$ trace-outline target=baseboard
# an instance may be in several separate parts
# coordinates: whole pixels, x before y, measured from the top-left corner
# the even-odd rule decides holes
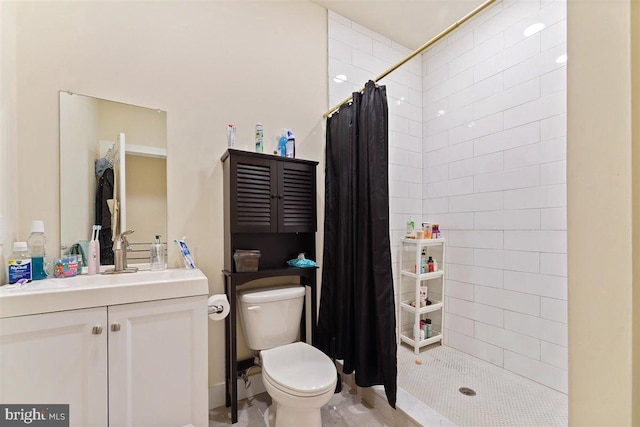
[[[251,384],[248,389],[245,389],[244,382],[241,378],[237,380],[238,400],[240,400],[266,392],[266,390],[263,385],[261,373],[259,371],[254,374],[250,375]],[[225,383],[223,382],[209,387],[209,409],[213,409],[225,405]]]

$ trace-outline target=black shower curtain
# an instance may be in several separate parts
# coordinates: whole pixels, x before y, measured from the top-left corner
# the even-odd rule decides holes
[[[388,112],[385,86],[378,87],[369,80],[363,93],[354,93],[352,103],[344,106],[327,120],[325,188],[325,217],[322,286],[318,325],[318,347],[328,355],[344,361],[344,373],[355,372],[356,385],[364,387],[383,384],[390,405],[395,408],[397,383],[395,313],[389,232],[388,159]]]

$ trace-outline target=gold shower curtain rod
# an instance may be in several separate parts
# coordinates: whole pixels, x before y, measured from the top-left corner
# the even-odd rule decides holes
[[[462,24],[486,8],[497,0],[487,0],[472,11],[421,46],[402,60],[391,67],[372,80],[376,83],[421,53],[429,47],[447,35]],[[337,110],[343,105],[352,100],[352,95],[351,95],[327,111],[323,116],[325,118],[327,117]],[[362,87],[358,92],[364,91],[364,87]]]

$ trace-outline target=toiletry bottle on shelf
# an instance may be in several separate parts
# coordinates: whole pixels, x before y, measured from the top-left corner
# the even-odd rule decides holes
[[[295,137],[291,131],[288,131],[288,135],[286,143],[286,157],[289,158],[295,158]]]
[[[156,235],[155,240],[150,249],[150,270],[165,270],[165,264],[164,247],[160,239],[160,235]]]
[[[433,334],[432,330],[432,326],[431,319],[426,319],[425,332],[425,338],[431,338]]]
[[[424,228],[425,226],[425,239],[431,239],[432,237],[432,227],[430,223],[428,222],[426,222]]]
[[[286,157],[286,146],[288,134],[286,129],[282,128],[280,132],[277,151],[278,151],[278,155],[282,157]]]
[[[255,129],[255,151],[258,153],[263,153],[263,138],[264,136],[263,127],[261,123],[257,123]]]
[[[410,215],[410,217],[406,224],[406,231],[405,238],[411,239],[415,238],[414,234],[415,224],[412,217]]]
[[[420,270],[419,274],[424,274],[426,271],[427,266],[426,263],[426,254],[424,249],[421,254],[420,263]]]
[[[430,255],[427,261],[428,268],[427,272],[434,272],[434,262],[431,256]]]
[[[28,249],[27,242],[14,242],[13,246],[13,250],[8,259],[8,280],[11,285],[23,279],[28,281],[32,281],[32,270],[31,259],[28,254]]]
[[[44,224],[42,220],[34,220],[31,224],[31,233],[27,240],[28,249],[31,260],[31,268],[32,280],[39,280],[46,279],[47,275],[45,263],[46,251],[46,238],[44,232]]]

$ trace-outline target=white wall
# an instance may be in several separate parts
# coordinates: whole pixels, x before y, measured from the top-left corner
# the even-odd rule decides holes
[[[223,200],[221,156],[226,148],[226,123],[238,125],[237,141],[253,141],[254,124],[261,120],[265,129],[265,140],[283,127],[292,128],[297,138],[297,152],[300,158],[320,161],[318,187],[319,224],[322,224],[324,182],[322,178],[323,114],[327,107],[326,67],[327,58],[326,10],[309,2],[288,1],[158,2],[17,2],[13,33],[17,41],[17,139],[20,149],[17,158],[19,195],[9,195],[7,204],[18,207],[19,219],[14,236],[26,237],[31,219],[42,218],[46,224],[50,252],[54,254],[59,243],[58,160],[58,91],[63,89],[86,95],[165,110],[167,114],[168,170],[168,239],[186,236],[198,265],[208,277],[210,293],[223,293]],[[224,384],[224,322],[209,322],[209,382],[211,386]],[[170,245],[170,267],[182,266],[174,245]],[[2,34],[11,33],[3,22]],[[16,164],[10,158],[5,166]]]
[[[566,53],[566,5],[564,0],[546,1],[519,0],[497,2],[424,53],[424,213],[427,220],[438,223],[448,241],[447,262],[446,341],[448,345],[561,391],[567,392],[566,129],[566,66],[556,59]],[[541,22],[547,27],[528,37],[523,33],[529,26]]]

